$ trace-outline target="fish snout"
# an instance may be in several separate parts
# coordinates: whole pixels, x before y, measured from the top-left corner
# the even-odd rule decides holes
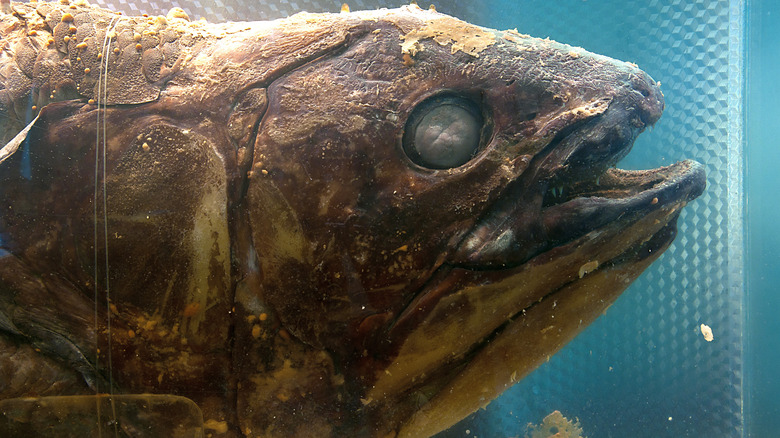
[[[660,118],[663,112],[665,104],[663,94],[660,89],[660,83],[656,81],[646,73],[637,68],[628,84],[631,89],[631,93],[637,107],[639,117],[644,124],[651,126],[655,124]]]

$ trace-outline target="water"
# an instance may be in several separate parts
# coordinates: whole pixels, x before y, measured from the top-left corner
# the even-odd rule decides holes
[[[708,191],[684,210],[679,222],[679,235],[671,248],[632,285],[610,310],[563,350],[505,394],[441,436],[446,437],[483,437],[524,436],[527,423],[537,423],[557,409],[570,418],[578,418],[587,437],[773,437],[780,428],[780,380],[775,373],[780,351],[777,284],[778,217],[776,163],[780,163],[778,104],[777,72],[780,67],[780,13],[767,2],[744,3],[736,0],[662,1],[506,0],[475,3],[462,1],[436,2],[438,10],[495,29],[517,28],[519,32],[552,39],[639,65],[663,85],[667,110],[655,127],[644,132],[619,167],[637,169],[667,165],[685,158],[697,159],[707,167]],[[209,2],[177,2],[194,19],[204,17],[211,21],[276,18],[298,10],[337,11],[341,2],[278,1],[255,5],[229,1]],[[131,2],[104,0],[101,4],[130,14],[167,12],[171,5],[163,2]],[[349,1],[353,10],[396,6],[396,2]],[[714,330],[715,340],[707,343],[699,330],[702,323]]]
[[[776,163],[780,162],[780,149],[776,146],[780,130],[777,103],[780,96],[780,85],[777,80],[777,72],[780,67],[780,51],[776,50],[780,42],[780,12],[770,1],[750,2],[748,37],[748,86],[746,168],[747,206],[747,285],[748,297],[747,328],[748,355],[745,363],[748,374],[747,408],[749,437],[776,437],[780,426],[780,378],[777,372],[777,365],[780,361],[780,320],[776,317],[780,305],[780,296],[777,292],[777,285],[780,280],[777,249],[780,244],[780,235],[777,230],[776,219],[780,213],[776,198],[780,182],[777,175]]]

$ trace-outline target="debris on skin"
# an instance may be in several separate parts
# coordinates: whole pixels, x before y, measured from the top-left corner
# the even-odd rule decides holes
[[[528,432],[524,438],[586,438],[583,434],[583,430],[580,426],[579,421],[575,418],[574,420],[570,420],[563,416],[560,411],[555,410],[544,418],[541,424],[538,425],[528,424]]]
[[[496,38],[494,33],[476,26],[462,26],[461,22],[454,18],[437,16],[435,20],[428,21],[424,27],[413,30],[402,36],[402,53],[413,57],[424,48],[419,41],[431,38],[443,47],[451,43],[451,54],[460,51],[475,57],[479,57],[479,53],[495,43]]]
[[[586,263],[581,266],[578,273],[579,277],[580,278],[582,278],[586,275],[594,271],[598,268],[599,264],[598,260],[594,260]]]

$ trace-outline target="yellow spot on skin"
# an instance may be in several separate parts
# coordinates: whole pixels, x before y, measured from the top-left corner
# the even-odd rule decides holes
[[[149,331],[153,330],[156,326],[157,325],[157,321],[153,320],[148,320],[142,329]]]
[[[432,39],[441,46],[450,45],[452,54],[461,51],[475,57],[489,46],[495,43],[495,35],[489,31],[477,26],[469,25],[450,17],[440,17],[426,22],[423,26],[415,28],[402,36],[401,52],[414,56],[425,48],[420,42],[427,39]]]
[[[120,49],[118,48],[114,48],[113,51],[115,54],[119,54],[120,53]]]
[[[99,60],[102,59],[102,55],[103,57],[102,53],[98,53],[97,55],[97,59]]]
[[[262,169],[261,172],[264,175],[268,175],[268,171],[264,169]]]
[[[76,47],[77,49],[82,50],[87,48],[87,43],[83,42],[82,42],[76,45]]]
[[[127,334],[128,338],[134,338],[135,336],[135,332],[132,330],[128,330]]]
[[[64,22],[72,22],[74,19],[73,15],[69,13],[66,13],[62,15],[61,21]]]
[[[261,333],[261,328],[259,325],[255,324],[256,325],[253,325],[251,332],[252,337],[256,339],[260,337]]]
[[[37,109],[37,106],[33,105],[31,108],[32,111],[37,111],[38,107]]]
[[[139,44],[136,44],[136,50],[140,51],[141,49],[142,51],[142,46],[139,42]]]
[[[50,45],[54,44],[54,42],[55,42],[53,38],[49,38],[47,41],[47,46]]]
[[[35,36],[37,35],[37,31],[33,30],[30,30],[27,35],[30,36]]]
[[[658,203],[658,198],[656,197],[654,197],[651,202],[651,205],[654,205]]]
[[[95,104],[95,100],[93,99],[89,99],[88,102],[88,104],[92,105]]]
[[[408,53],[404,53],[403,56],[403,64],[407,67],[411,67],[415,62],[413,58]]]
[[[140,42],[142,38],[141,34],[135,33],[133,36],[133,40],[136,42]]]
[[[341,6],[341,8],[340,12],[345,13],[349,13],[350,11],[350,9],[347,3],[343,3]]]
[[[77,32],[77,28],[75,26],[71,25],[69,28],[69,30],[71,33],[75,33]]]
[[[189,17],[188,16],[184,10],[178,7],[174,7],[168,12],[166,16],[168,20],[177,19],[182,19],[188,21],[189,21]]]
[[[193,302],[186,305],[182,313],[184,317],[192,317],[196,315],[199,311],[201,306],[199,302]]]
[[[265,313],[261,313],[259,316],[259,320],[262,321],[266,321],[268,317],[269,316]]]
[[[218,421],[214,419],[209,419],[203,423],[203,428],[211,430],[216,434],[223,434],[227,433],[228,429],[228,425],[226,421]]]
[[[89,75],[91,71],[90,68],[85,68],[84,70],[84,74],[87,75]]]
[[[290,336],[288,332],[285,330],[284,329],[280,329],[278,333],[278,334],[283,340],[288,341],[290,340]]]
[[[64,36],[63,40],[65,43],[69,43],[70,39],[70,37],[68,36]]]
[[[594,260],[586,263],[581,266],[579,270],[579,278],[582,278],[586,275],[596,270],[597,269],[599,265],[598,261]]]
[[[148,152],[150,149],[150,147],[148,143],[144,142],[142,145],[142,149],[146,152]],[[186,312],[186,309],[185,310]]]
[[[434,4],[432,4],[429,6],[429,10],[435,12],[436,12],[436,8]]]

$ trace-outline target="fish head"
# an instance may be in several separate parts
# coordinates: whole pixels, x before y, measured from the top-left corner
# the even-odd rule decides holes
[[[345,376],[361,385],[364,408],[386,424],[403,423],[400,435],[421,436],[441,430],[486,403],[545,360],[596,318],[672,242],[680,209],[704,190],[704,172],[698,163],[687,161],[654,170],[628,171],[612,168],[630,149],[637,135],[660,118],[665,101],[657,83],[634,65],[512,31],[497,32],[412,6],[398,10],[350,14],[352,34],[339,49],[285,73],[267,88],[268,106],[256,136],[247,202],[258,274],[263,279],[259,311],[269,309],[287,332],[305,344],[332,353]]]

